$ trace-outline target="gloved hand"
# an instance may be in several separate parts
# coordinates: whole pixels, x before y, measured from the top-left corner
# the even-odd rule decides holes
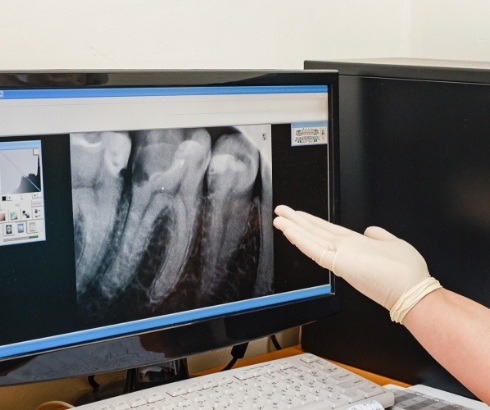
[[[429,275],[426,262],[414,247],[379,227],[368,227],[363,235],[300,211],[296,211],[282,204],[275,209],[277,216],[274,220],[274,226],[283,232],[287,239],[306,255],[323,267],[330,270],[336,275],[344,279],[360,292],[389,310],[392,320],[400,323],[411,308],[426,295],[442,285]]]

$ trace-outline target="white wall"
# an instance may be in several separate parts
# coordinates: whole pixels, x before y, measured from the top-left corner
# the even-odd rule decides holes
[[[61,0],[0,0],[0,70],[86,69],[163,68],[270,68],[301,69],[305,59],[338,59],[372,57],[412,57],[490,61],[490,2],[485,0],[193,0],[88,0],[73,2]]]
[[[486,0],[411,0],[410,37],[407,56],[413,57],[458,60],[490,61],[490,2]]]
[[[304,59],[397,56],[405,40],[403,30],[406,25],[407,5],[406,0],[205,0],[89,0],[73,2],[60,0],[0,0],[0,70],[54,69],[159,68],[285,68],[302,69]]]

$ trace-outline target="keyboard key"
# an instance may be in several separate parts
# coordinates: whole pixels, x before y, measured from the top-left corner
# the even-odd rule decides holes
[[[113,407],[114,407],[114,410],[126,410],[131,408],[130,404],[128,402],[124,401],[119,401],[121,402],[116,402]]]
[[[161,410],[161,407],[159,405],[151,404],[148,404],[138,407],[138,410]]]
[[[330,406],[332,408],[336,408],[349,404],[349,401],[347,397],[340,394],[336,395],[334,395],[331,397],[325,399],[324,402]]]
[[[312,363],[320,360],[321,359],[317,356],[310,354],[303,354],[300,360],[306,363]]]
[[[329,377],[336,382],[343,382],[352,380],[356,378],[352,373],[345,371],[339,371]]]
[[[302,393],[298,395],[298,397],[301,401],[302,405],[306,405],[314,403],[317,401],[317,397],[314,395],[308,392],[304,393]]]
[[[149,395],[146,395],[145,398],[148,403],[153,403],[162,400],[162,394],[157,392],[158,393],[153,393]]]
[[[365,379],[362,379],[356,376],[355,375],[352,379],[337,384],[337,388],[338,387],[343,390],[346,390],[358,388],[358,387],[368,383]]]
[[[173,397],[177,397],[187,393],[187,388],[184,386],[178,386],[178,385],[170,388],[166,393]]]
[[[129,404],[131,408],[134,408],[142,406],[148,403],[147,402],[143,397],[137,397],[129,400]]]
[[[166,404],[160,405],[161,410],[175,410],[179,407],[177,407],[177,403],[168,403],[170,404]]]
[[[348,398],[349,403],[356,402],[354,401],[359,401],[365,398],[364,392],[360,391],[356,389],[357,390],[343,390],[342,393],[344,396]]]
[[[377,394],[379,394],[383,392],[382,388],[372,383],[366,383],[356,388],[359,390],[365,393],[365,398],[369,398]]]

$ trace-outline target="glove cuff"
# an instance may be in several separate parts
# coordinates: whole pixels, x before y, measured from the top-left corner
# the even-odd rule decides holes
[[[441,284],[434,277],[427,277],[416,285],[402,294],[402,295],[390,310],[390,317],[393,322],[401,323],[407,313],[424,297],[428,294],[437,289],[442,288]]]

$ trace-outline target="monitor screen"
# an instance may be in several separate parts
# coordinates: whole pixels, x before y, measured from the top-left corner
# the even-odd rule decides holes
[[[335,221],[338,206],[336,72],[154,72],[80,74],[50,73],[0,75],[0,256],[2,263],[0,282],[2,329],[0,336],[0,385],[109,371],[171,359],[271,334],[326,315],[339,308],[332,275],[320,270],[272,230],[273,207],[284,202]],[[208,333],[196,341],[195,334]]]

